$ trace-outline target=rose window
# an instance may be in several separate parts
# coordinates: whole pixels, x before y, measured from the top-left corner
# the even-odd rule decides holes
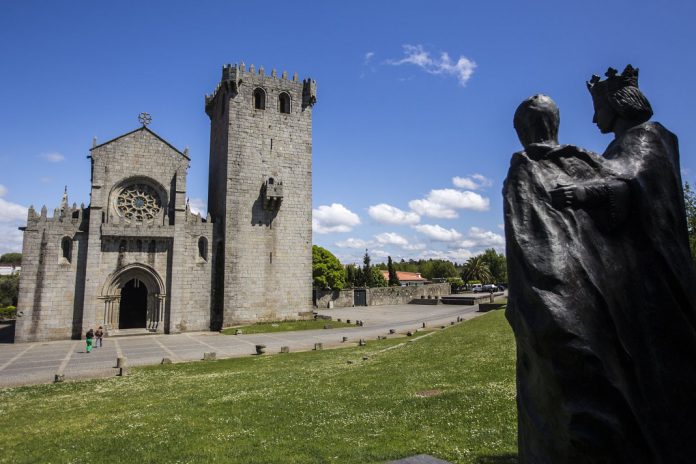
[[[129,220],[140,222],[153,220],[157,215],[161,209],[161,203],[158,195],[154,188],[144,184],[136,184],[125,187],[117,197],[117,201],[116,208],[120,216],[124,217]]]

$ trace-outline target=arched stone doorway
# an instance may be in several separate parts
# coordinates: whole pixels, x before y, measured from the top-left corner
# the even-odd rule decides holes
[[[142,328],[146,328],[148,291],[147,286],[142,284],[138,279],[131,279],[121,290],[121,295],[119,309],[119,329]]]
[[[162,280],[154,269],[144,264],[131,264],[121,269],[112,275],[103,288],[101,298],[104,302],[103,316],[104,328],[108,331],[115,331],[123,329],[143,329],[152,332],[164,332],[164,314],[166,297]]]

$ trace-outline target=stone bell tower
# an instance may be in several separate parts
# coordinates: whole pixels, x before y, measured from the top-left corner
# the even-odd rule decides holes
[[[300,82],[296,73],[290,80],[285,71],[279,77],[274,70],[267,76],[262,66],[257,70],[250,64],[248,71],[243,63],[223,66],[221,81],[214,92],[205,98],[205,109],[211,122],[208,206],[214,226],[213,326],[228,326],[235,323],[267,320],[296,319],[311,309],[312,273],[311,235],[312,197],[312,112],[316,97],[316,82],[309,79]]]

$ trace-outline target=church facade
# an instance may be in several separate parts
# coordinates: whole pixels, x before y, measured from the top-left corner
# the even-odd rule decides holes
[[[30,207],[24,232],[23,259],[15,336],[17,342],[81,338],[88,329],[103,326],[108,335],[215,330],[238,323],[301,318],[311,311],[311,219],[312,111],[316,98],[316,82],[259,70],[242,65],[224,65],[220,83],[212,94],[205,96],[205,110],[211,121],[207,218],[189,211],[186,184],[190,160],[187,150],[180,151],[149,129],[145,118],[141,127],[90,149],[91,189],[89,206],[68,205],[67,192],[51,217],[45,206],[38,212]]]

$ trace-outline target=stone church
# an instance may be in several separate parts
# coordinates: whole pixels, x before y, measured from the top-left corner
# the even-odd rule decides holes
[[[312,109],[316,99],[316,82],[263,71],[243,64],[223,66],[221,80],[214,92],[205,97],[205,110],[211,121],[207,218],[191,212],[187,202],[187,173],[191,161],[187,150],[181,151],[148,128],[149,115],[141,115],[142,127],[90,148],[91,190],[89,206],[68,205],[67,192],[51,217],[45,206],[38,212],[30,207],[24,233],[23,256],[15,340],[19,342],[82,338],[88,329],[103,326],[108,335],[215,330],[238,323],[301,318],[311,311],[312,273],[311,241]]]

